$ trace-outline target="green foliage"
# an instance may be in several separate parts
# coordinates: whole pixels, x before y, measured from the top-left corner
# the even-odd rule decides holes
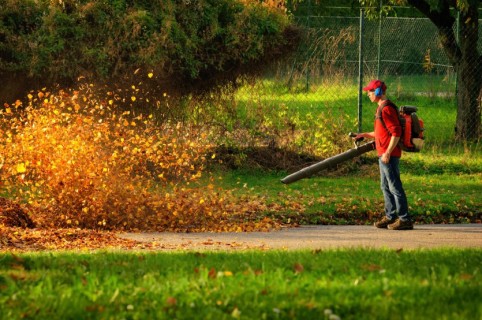
[[[177,0],[164,0],[159,2],[118,0],[114,1],[64,1],[0,0],[0,74],[18,71],[33,77],[50,80],[73,80],[82,75],[102,78],[122,76],[137,68],[154,71],[160,81],[171,81],[186,82],[207,80],[215,74],[236,66],[252,63],[272,54],[274,49],[281,48],[286,44],[284,33],[291,21],[284,11],[257,3],[226,0],[183,1]]]
[[[480,319],[481,250],[475,249],[409,250],[347,250],[230,252],[126,253],[101,252],[85,254],[58,253],[0,254],[0,290],[1,319],[37,318],[41,319],[56,318],[71,319],[75,318],[178,319],[342,319]]]

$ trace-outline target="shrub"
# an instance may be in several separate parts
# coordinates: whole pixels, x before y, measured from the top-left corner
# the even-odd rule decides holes
[[[131,75],[133,70],[139,68],[155,71],[160,85],[173,89],[180,86],[197,86],[208,83],[215,77],[235,79],[237,73],[232,71],[241,66],[256,65],[277,54],[288,45],[285,31],[290,27],[290,20],[285,11],[261,4],[257,1],[210,0],[196,1],[165,0],[160,2],[119,0],[113,1],[86,1],[74,0],[64,1],[0,0],[0,74],[7,75],[13,71],[49,82],[75,81],[79,76],[88,76],[98,79],[120,78]],[[227,70],[231,71],[229,75],[224,74]]]

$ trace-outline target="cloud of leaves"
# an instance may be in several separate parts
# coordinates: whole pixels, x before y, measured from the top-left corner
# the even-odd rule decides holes
[[[25,106],[19,101],[11,105],[6,104],[0,114],[0,132],[2,139],[0,154],[4,157],[1,173],[5,193],[16,202],[27,203],[37,225],[43,227],[73,227],[115,230],[161,230],[190,231],[213,230],[221,231],[245,229],[250,222],[244,222],[233,217],[244,212],[258,210],[253,206],[238,203],[228,192],[221,192],[211,183],[196,184],[203,174],[209,147],[206,141],[207,132],[202,129],[180,123],[167,122],[159,123],[154,115],[118,110],[114,93],[110,93],[103,99],[93,96],[88,87],[78,91],[61,91],[54,93],[43,91],[29,93],[29,103]]]

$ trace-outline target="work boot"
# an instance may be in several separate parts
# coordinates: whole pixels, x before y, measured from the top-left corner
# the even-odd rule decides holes
[[[396,222],[393,223],[388,225],[388,229],[393,230],[412,230],[413,228],[413,223],[409,220],[404,221],[399,219],[397,219]]]
[[[387,228],[388,225],[396,222],[396,218],[389,219],[385,215],[382,219],[374,223],[374,226],[378,228]]]

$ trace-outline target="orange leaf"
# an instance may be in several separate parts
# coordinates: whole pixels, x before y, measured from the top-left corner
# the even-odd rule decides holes
[[[295,263],[294,266],[295,273],[300,273],[304,271],[304,269],[303,265],[299,263]]]
[[[208,277],[212,279],[215,279],[217,277],[217,273],[215,269],[213,268],[211,268],[208,274]]]

